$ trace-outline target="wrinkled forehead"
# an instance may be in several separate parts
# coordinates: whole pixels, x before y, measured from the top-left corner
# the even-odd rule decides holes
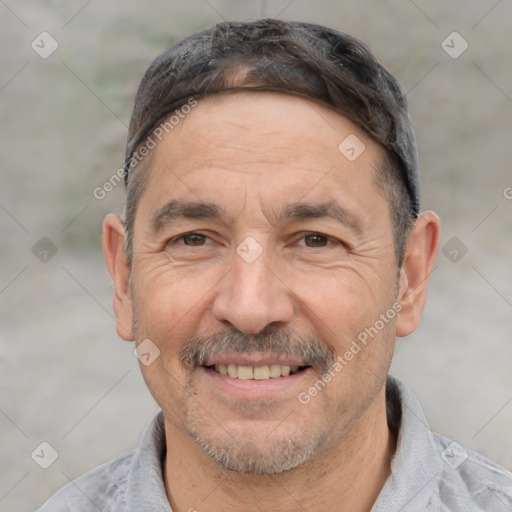
[[[362,156],[360,163],[374,159],[376,165],[385,153],[382,147],[366,135],[364,131],[338,112],[316,101],[291,94],[276,92],[259,92],[240,91],[227,94],[208,96],[196,101],[194,107],[176,113],[157,127],[158,143],[154,151],[162,161],[163,157],[173,160],[186,156],[187,163],[193,162],[196,158],[208,156],[212,159],[239,154],[257,160],[277,162],[285,158],[299,162],[304,159],[311,161],[317,159],[319,164],[332,165],[342,162],[355,162]]]
[[[305,196],[339,195],[361,197],[376,194],[375,173],[385,154],[384,150],[353,123],[335,111],[313,101],[287,94],[271,92],[238,92],[227,95],[204,98],[170,130],[162,135],[152,153],[149,185],[152,209],[174,197],[185,196],[213,201],[217,196],[229,203],[230,199],[226,194],[234,193],[261,198],[290,199]]]

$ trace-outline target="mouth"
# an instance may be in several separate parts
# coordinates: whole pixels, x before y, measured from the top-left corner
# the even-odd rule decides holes
[[[311,366],[284,365],[278,364],[274,364],[258,366],[251,366],[231,364],[213,364],[215,365],[204,366],[206,369],[234,379],[247,380],[257,380],[261,381],[274,379],[278,379],[296,374],[306,370]]]

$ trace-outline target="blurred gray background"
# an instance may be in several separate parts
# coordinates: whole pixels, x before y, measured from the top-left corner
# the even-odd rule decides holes
[[[323,23],[363,38],[400,81],[408,95],[419,146],[424,188],[423,209],[434,209],[443,220],[442,250],[431,278],[430,294],[420,329],[408,338],[399,340],[392,373],[406,381],[420,399],[432,428],[512,469],[512,171],[512,99],[511,0],[450,1],[402,0],[379,1],[231,0],[146,1],[48,0],[44,2],[0,0],[0,111],[2,120],[0,190],[1,269],[0,275],[0,511],[32,511],[55,490],[91,468],[137,446],[142,429],[157,409],[141,378],[132,344],[121,341],[115,333],[111,302],[112,287],[100,251],[100,226],[106,212],[122,210],[124,191],[121,184],[100,201],[92,194],[122,165],[126,133],[136,86],[153,58],[174,41],[223,19],[248,20],[266,16]],[[51,453],[43,442],[48,442],[59,456],[46,470],[39,466],[51,462]]]

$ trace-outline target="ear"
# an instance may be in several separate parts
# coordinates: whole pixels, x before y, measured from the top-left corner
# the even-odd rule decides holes
[[[398,299],[403,307],[397,316],[396,331],[397,336],[406,336],[414,331],[418,326],[425,303],[428,281],[439,249],[440,233],[440,219],[435,213],[428,211],[419,216],[409,236],[400,275],[400,282]]]
[[[117,323],[116,327],[118,335],[123,339],[127,341],[133,341],[132,314],[132,303],[129,282],[131,270],[130,264],[126,255],[124,246],[125,240],[125,234],[124,227],[121,220],[118,215],[108,214],[103,223],[103,249],[106,264],[114,285],[114,311]]]

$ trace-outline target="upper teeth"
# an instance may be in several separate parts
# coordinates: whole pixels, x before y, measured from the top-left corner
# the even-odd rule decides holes
[[[257,367],[233,365],[232,363],[228,365],[215,365],[215,371],[216,371],[224,375],[228,375],[233,378],[248,380],[250,379],[261,380],[265,380],[271,378],[276,378],[290,375],[298,370],[298,366],[278,365],[280,364],[272,365],[266,365]]]

